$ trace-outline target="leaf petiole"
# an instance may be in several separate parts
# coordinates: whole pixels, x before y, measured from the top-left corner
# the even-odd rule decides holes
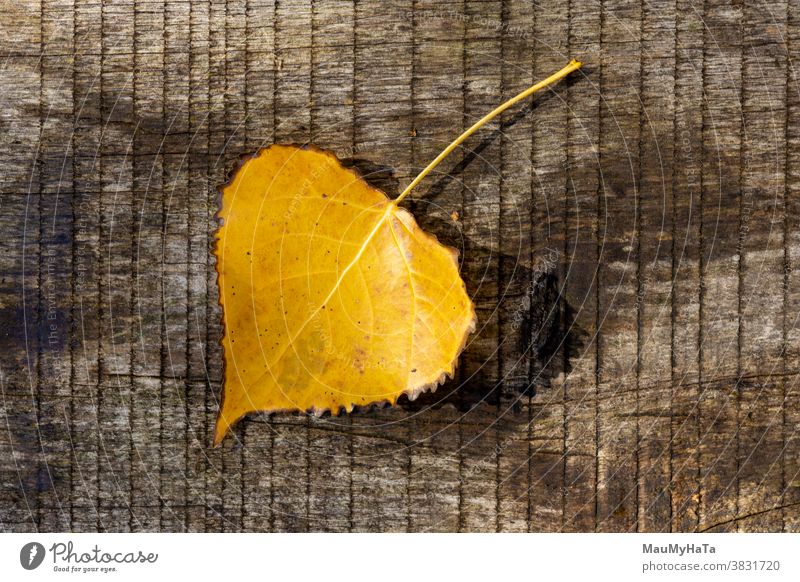
[[[560,80],[581,67],[583,63],[573,59],[569,64],[554,74],[530,87],[502,104],[479,120],[459,136],[419,173],[405,189],[392,203],[396,207],[434,168],[456,148],[469,137],[484,125],[517,103],[543,88]]]

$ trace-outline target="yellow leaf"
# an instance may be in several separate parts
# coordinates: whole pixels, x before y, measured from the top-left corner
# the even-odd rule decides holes
[[[402,393],[413,397],[453,372],[455,361],[475,323],[474,309],[459,274],[456,253],[419,228],[412,215],[342,165],[332,154],[312,147],[273,145],[246,162],[224,189],[221,214],[223,224],[217,235],[219,285],[225,320],[225,391],[216,440],[220,440],[231,423],[250,411],[350,411],[354,406],[386,401],[393,405]]]
[[[403,393],[412,399],[452,375],[458,357],[475,325],[475,312],[458,271],[457,251],[440,244],[435,237],[423,231],[410,213],[397,205],[440,161],[483,124],[529,94],[577,69],[581,63],[574,63],[495,109],[448,146],[394,201],[343,166],[333,154],[312,146],[272,145],[245,161],[222,191],[221,221],[215,244],[220,302],[223,310],[224,392],[214,440],[217,445],[236,421],[251,411],[307,411],[313,413],[351,411],[354,406],[385,402],[393,405]]]

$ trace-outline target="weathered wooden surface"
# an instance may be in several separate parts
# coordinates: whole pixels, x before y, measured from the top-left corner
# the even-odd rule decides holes
[[[0,529],[93,531],[386,530],[535,531],[800,530],[800,325],[800,88],[794,66],[800,53],[800,1],[578,1],[356,2],[301,1],[187,2],[41,0],[20,3],[3,0],[0,21],[0,177],[2,236],[0,259]],[[410,206],[423,226],[459,248],[480,321],[454,381],[419,402],[332,419],[283,416],[247,420],[218,450],[209,447],[221,386],[220,316],[210,246],[219,185],[240,155],[272,142],[313,142],[349,159],[392,194],[474,118],[573,58],[585,60],[586,70],[474,138],[419,190]]]

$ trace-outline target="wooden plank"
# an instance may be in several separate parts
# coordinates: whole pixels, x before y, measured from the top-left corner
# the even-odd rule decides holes
[[[367,172],[379,172],[370,179],[382,178],[381,185],[389,195],[395,194],[400,184],[407,184],[413,176],[414,164],[411,137],[413,125],[413,34],[413,19],[408,16],[413,3],[404,0],[391,2],[369,1],[356,3],[354,14],[354,71],[352,115],[352,159],[362,161]],[[401,410],[381,410],[372,413],[363,418],[354,416],[350,419],[351,436],[348,443],[352,458],[350,477],[351,513],[351,528],[356,531],[406,531],[410,524],[410,480],[411,447],[418,437],[413,422],[403,422],[405,416]]]
[[[639,164],[640,104],[636,86],[629,82],[641,74],[640,26],[636,26],[641,17],[641,6],[626,2],[604,4],[601,16],[601,42],[603,49],[599,84],[603,102],[600,111],[600,176],[598,245],[599,243],[597,368],[598,394],[598,475],[597,512],[598,528],[609,531],[626,531],[636,520],[638,478],[639,410],[638,391],[640,386],[636,368],[638,335],[636,306],[637,276],[636,253],[641,216],[641,186],[636,174]],[[608,74],[608,67],[613,62],[614,74]]]
[[[81,487],[72,490],[72,526],[75,531],[96,531],[100,526],[100,516],[97,504],[99,453],[97,434],[98,421],[99,347],[99,319],[100,301],[98,281],[101,272],[99,263],[100,249],[97,236],[100,212],[99,201],[100,179],[95,170],[95,159],[100,146],[101,123],[100,108],[100,93],[96,86],[101,66],[101,57],[97,49],[102,41],[98,6],[76,5],[74,14],[75,30],[74,44],[75,64],[73,75],[73,107],[71,113],[75,126],[71,141],[73,182],[73,267],[71,287],[71,347],[72,369],[70,383],[74,388],[73,392],[84,397],[72,399],[72,414],[76,421],[72,431],[74,473],[80,476]]]
[[[783,373],[784,253],[784,232],[782,226],[785,189],[784,177],[786,144],[785,46],[787,7],[785,2],[776,1],[758,5],[746,5],[744,17],[748,24],[744,40],[742,104],[742,196],[739,235],[740,284],[739,295],[741,319],[740,348],[742,352],[741,373],[759,380],[742,384],[738,449],[737,495],[739,499],[737,519],[747,514],[758,514],[744,523],[740,519],[736,528],[751,531],[780,531],[783,526],[781,511],[767,511],[781,505],[783,446],[783,383],[771,381]]]
[[[516,495],[527,501],[526,518],[529,531],[559,531],[564,527],[565,475],[566,467],[564,385],[569,337],[565,323],[565,260],[567,196],[568,189],[567,148],[571,112],[568,106],[569,81],[537,98],[532,114],[529,213],[519,221],[530,221],[530,268],[524,299],[528,304],[528,311],[520,322],[528,335],[521,340],[528,351],[528,403],[527,426],[528,488],[524,495]],[[561,2],[545,2],[533,16],[533,56],[532,80],[542,79],[565,64],[563,42],[570,37],[570,19]],[[558,333],[551,337],[554,327]]]
[[[133,188],[136,193],[129,236],[132,242],[131,273],[130,287],[135,314],[133,326],[135,341],[130,347],[132,386],[129,432],[131,448],[130,504],[136,503],[141,509],[132,510],[131,529],[135,531],[159,530],[161,517],[160,471],[163,461],[161,456],[162,430],[162,376],[164,372],[162,355],[163,335],[162,308],[163,278],[152,274],[161,272],[161,258],[164,247],[164,188],[161,126],[167,115],[164,92],[152,89],[163,87],[165,71],[165,34],[166,18],[162,11],[135,5],[133,16],[133,39],[120,49],[133,48],[130,67],[132,71],[131,86],[133,113],[137,122],[133,129],[132,144]]]
[[[310,133],[312,142],[331,150],[341,157],[349,157],[354,147],[355,38],[355,6],[343,3],[336,12],[321,9],[315,4],[312,14]],[[309,527],[317,531],[347,531],[351,529],[352,489],[352,442],[346,431],[350,423],[349,418],[323,418],[313,423],[326,430],[314,430],[311,434],[309,445],[310,462]]]
[[[95,171],[100,175],[100,222],[98,232],[100,276],[97,281],[101,306],[99,312],[100,340],[98,400],[98,506],[107,510],[100,525],[101,529],[113,531],[132,527],[133,501],[129,484],[132,477],[132,447],[130,425],[133,386],[130,349],[134,345],[131,261],[133,254],[133,132],[135,125],[129,123],[133,97],[129,63],[134,21],[133,5],[123,2],[112,2],[100,6],[101,40],[100,46],[101,62],[97,88],[100,94],[100,116],[103,121],[99,147],[99,163]],[[160,467],[151,465],[147,468],[158,483],[160,479]],[[165,396],[162,389],[160,396],[162,403]]]
[[[783,227],[784,233],[784,286],[782,331],[783,335],[783,394],[782,433],[783,457],[781,481],[782,485],[781,514],[784,531],[800,532],[800,513],[796,509],[800,503],[800,433],[797,429],[800,418],[800,387],[793,372],[797,369],[796,363],[800,357],[800,333],[798,317],[800,302],[800,181],[800,123],[797,118],[800,105],[800,77],[795,63],[800,55],[800,4],[794,0],[787,6],[788,14],[786,80],[786,136],[785,203]]]
[[[189,32],[188,91],[188,154],[185,164],[191,200],[188,211],[188,255],[187,360],[185,405],[188,440],[186,475],[187,487],[186,530],[191,531],[205,531],[208,517],[215,509],[209,506],[206,494],[208,475],[211,465],[208,452],[216,409],[210,388],[212,379],[207,356],[209,342],[216,343],[216,336],[208,340],[208,321],[214,321],[214,313],[209,307],[216,297],[209,285],[208,273],[214,269],[209,264],[209,251],[212,231],[207,225],[214,224],[215,202],[215,185],[209,175],[210,107],[209,6],[191,2],[188,17]]]
[[[563,380],[565,465],[564,470],[564,529],[568,531],[593,531],[597,526],[597,346],[597,272],[598,248],[597,244],[600,178],[598,165],[600,96],[598,59],[600,51],[600,6],[580,3],[570,3],[569,53],[588,62],[581,81],[569,87],[568,104],[571,112],[567,136],[567,170],[569,174],[565,219],[565,238],[563,258],[560,262],[565,300],[572,307],[564,317],[564,328],[587,339],[586,345],[565,345],[565,366],[572,370]]]
[[[410,178],[427,165],[464,127],[464,89],[465,83],[464,36],[467,25],[461,20],[472,6],[454,3],[414,3],[416,13],[413,19],[413,48],[411,77],[412,151]],[[408,528],[413,531],[450,531],[463,527],[469,513],[469,487],[471,480],[463,474],[460,426],[456,419],[462,417],[449,405],[439,408],[450,386],[446,385],[422,400],[419,410],[407,425],[409,441],[415,443],[409,450],[408,483]],[[462,190],[471,186],[466,176],[463,188],[455,179],[439,191],[436,185],[442,177],[440,168],[412,195],[413,201],[407,206],[420,220],[420,225],[443,239],[453,234],[453,222],[449,216],[452,211],[463,213]],[[468,367],[463,355],[459,364],[459,379],[463,377]],[[434,484],[429,475],[434,471],[442,475]],[[460,258],[464,256],[464,249],[459,247]],[[402,179],[400,188],[404,187],[407,181]],[[451,166],[455,160],[446,160]]]
[[[244,24],[244,77],[243,82],[244,114],[239,131],[244,131],[244,154],[253,153],[275,141],[275,126],[274,107],[277,60],[275,51],[276,31],[274,19],[276,12],[276,2],[249,1],[245,3]],[[243,428],[242,441],[250,444],[242,449],[242,463],[245,470],[241,483],[242,527],[248,531],[259,531],[266,524],[274,524],[273,503],[273,473],[272,452],[275,431],[271,425],[263,422],[247,422]]]
[[[676,104],[672,131],[674,142],[674,166],[671,174],[673,221],[671,256],[672,289],[671,306],[672,333],[670,351],[671,366],[670,425],[670,461],[671,531],[694,531],[699,524],[700,476],[699,454],[700,336],[700,201],[702,185],[702,69],[703,33],[702,16],[687,3],[676,6],[676,60],[674,92]]]
[[[224,173],[215,172],[215,187],[222,185],[229,173],[237,164],[241,155],[245,154],[245,123],[247,86],[246,81],[245,27],[243,23],[245,12],[245,3],[227,3],[219,6],[219,18],[212,18],[212,24],[217,24],[220,42],[224,42],[224,53],[218,55],[217,66],[222,68],[221,73],[224,78],[224,92],[220,97],[221,117],[221,127],[212,127],[211,131],[220,130],[218,136],[225,140],[217,151],[219,163],[224,166]],[[224,531],[237,531],[243,529],[245,507],[242,493],[248,469],[245,463],[246,425],[239,427],[238,438],[223,445],[226,453],[222,459],[222,471],[230,474],[230,478],[224,480],[221,490],[222,517]],[[212,367],[219,368],[218,361],[212,359]],[[216,340],[216,332],[212,337]]]
[[[502,339],[498,349],[499,377],[502,384],[498,406],[497,439],[495,445],[496,467],[496,529],[500,531],[527,531],[529,522],[527,497],[530,441],[526,433],[530,393],[533,389],[530,374],[533,341],[529,325],[519,325],[530,312],[532,234],[533,224],[530,220],[532,172],[532,123],[531,103],[521,109],[501,116],[500,157],[499,255],[498,266],[498,333]],[[533,5],[521,2],[503,3],[499,21],[506,23],[506,28],[498,31],[503,67],[501,73],[502,99],[510,97],[533,84],[532,70],[529,64],[530,46],[514,32],[521,31],[533,20]]]
[[[208,208],[214,213],[219,205],[219,194],[216,188],[224,182],[233,164],[233,151],[226,155],[226,141],[229,135],[226,111],[229,88],[226,72],[226,61],[225,6],[219,3],[209,3],[207,18],[207,54],[208,64],[207,87],[209,101],[207,123],[208,159],[207,173],[209,182],[207,197]],[[220,323],[222,315],[218,302],[217,276],[214,260],[210,258],[206,264],[206,287],[209,291],[208,316],[206,323],[205,344],[210,396],[208,402],[209,412],[206,421],[213,428],[218,409],[222,386],[222,349],[219,339],[221,335]],[[240,455],[229,453],[232,444],[228,443],[226,448],[209,451],[208,456],[209,465],[207,474],[205,504],[211,510],[206,512],[206,527],[217,532],[231,527],[224,502],[224,489],[227,481],[219,478],[229,466],[233,471],[241,461]],[[209,251],[213,242],[213,229],[209,234]],[[227,498],[234,498],[235,493],[229,492]],[[212,221],[213,228],[217,227],[216,221]]]
[[[161,409],[162,464],[160,470],[160,492],[165,499],[160,519],[160,528],[172,531],[185,531],[187,524],[186,507],[191,501],[187,493],[187,453],[189,436],[186,397],[188,381],[189,345],[189,266],[190,238],[189,217],[192,200],[186,163],[190,150],[190,120],[188,115],[190,100],[190,51],[181,50],[190,43],[190,5],[186,3],[173,3],[165,5],[164,22],[164,86],[169,88],[164,97],[166,134],[160,146],[163,150],[164,248],[162,255],[162,308],[163,320],[162,371],[164,399]]]
[[[40,495],[41,488],[53,485],[48,473],[46,450],[48,446],[37,425],[41,412],[36,371],[41,324],[38,303],[40,288],[40,196],[41,168],[37,168],[37,159],[48,124],[42,122],[44,77],[47,73],[40,60],[44,41],[42,35],[42,7],[38,3],[12,7],[2,25],[3,38],[18,38],[23,49],[16,52],[9,43],[2,50],[9,57],[0,71],[0,77],[7,88],[3,95],[0,122],[4,129],[0,138],[0,160],[3,170],[0,182],[3,232],[15,233],[2,242],[0,294],[2,298],[2,349],[8,360],[3,361],[0,388],[3,398],[3,411],[7,427],[2,438],[3,457],[0,462],[1,498],[4,509],[2,519],[4,531],[36,531],[41,523],[48,521],[48,509],[41,507],[47,495]]]
[[[638,477],[637,490],[637,531],[669,531],[671,512],[670,487],[671,478],[671,368],[673,268],[674,232],[673,221],[674,123],[676,99],[674,91],[665,91],[665,87],[674,89],[676,78],[676,5],[670,2],[643,5],[640,87],[642,107],[640,117],[639,156],[639,196],[640,218],[637,228],[637,247],[636,304],[638,310],[637,371],[637,433],[638,441],[637,464]]]
[[[39,220],[39,248],[38,285],[40,296],[38,311],[38,370],[39,396],[38,425],[42,437],[41,448],[47,476],[46,486],[40,497],[39,529],[54,531],[68,529],[70,525],[70,501],[73,473],[69,457],[62,454],[70,448],[70,388],[69,379],[71,364],[67,347],[69,314],[62,307],[67,304],[68,288],[63,282],[69,279],[72,264],[71,257],[62,257],[62,250],[71,238],[72,216],[69,201],[72,179],[69,144],[65,139],[72,131],[72,119],[58,113],[72,108],[72,60],[53,55],[70,54],[72,46],[73,31],[71,18],[64,23],[64,17],[71,14],[72,6],[57,2],[46,2],[41,5],[42,58],[40,62],[41,86],[41,130],[38,148],[38,170],[40,177],[38,202]]]
[[[275,19],[275,43],[277,62],[276,88],[274,108],[275,114],[275,140],[279,143],[307,143],[311,137],[311,78],[312,72],[311,53],[308,49],[312,24],[312,14],[308,3],[297,1],[277,4]],[[309,518],[310,503],[312,440],[312,420],[303,416],[291,416],[281,420],[272,446],[273,508],[274,527],[279,530],[296,531],[307,531],[312,528]]]
[[[461,271],[474,305],[479,324],[461,359],[460,390],[480,397],[462,421],[482,427],[471,439],[468,433],[462,435],[465,457],[480,459],[481,463],[462,475],[459,528],[468,531],[494,531],[499,530],[497,473],[499,464],[498,446],[501,438],[497,418],[501,413],[500,347],[504,339],[500,335],[500,289],[499,256],[502,251],[502,235],[499,231],[501,196],[502,134],[484,138],[478,155],[460,174],[464,187],[461,231],[464,241]],[[502,2],[476,2],[467,4],[464,14],[465,29],[463,61],[464,79],[463,111],[464,123],[467,127],[502,101],[503,90],[501,68],[497,66],[503,59],[501,36],[484,23],[502,21],[503,11]]]
[[[737,446],[739,414],[740,335],[738,243],[741,195],[741,143],[742,127],[741,108],[742,40],[740,32],[743,18],[742,7],[709,0],[705,5],[703,20],[705,24],[703,72],[703,180],[701,198],[701,309],[700,364],[701,368],[700,423],[701,440],[699,444],[702,487],[700,494],[700,530],[728,520],[739,512],[736,486],[738,469]],[[730,384],[714,384],[713,380],[722,377],[731,379]]]

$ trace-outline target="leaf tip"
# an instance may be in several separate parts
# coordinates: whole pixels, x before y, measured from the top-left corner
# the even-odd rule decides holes
[[[222,441],[230,429],[232,423],[228,421],[226,417],[222,411],[220,411],[216,423],[214,436],[212,446],[215,448],[219,447]]]

